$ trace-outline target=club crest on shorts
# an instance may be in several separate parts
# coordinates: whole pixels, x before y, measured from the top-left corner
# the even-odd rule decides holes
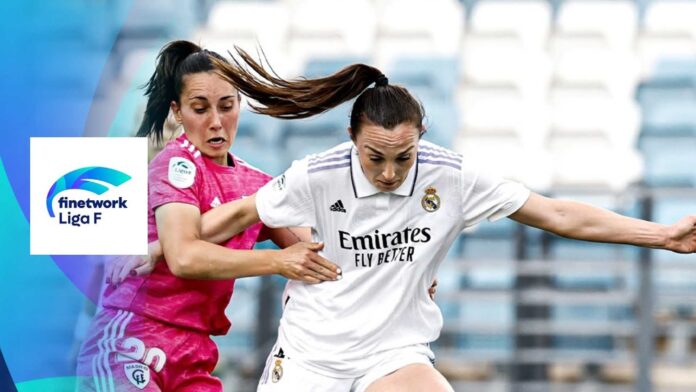
[[[140,363],[130,363],[124,365],[124,370],[126,375],[128,379],[133,385],[142,390],[149,384],[150,378],[150,372],[149,368],[145,365]]]
[[[441,204],[440,198],[437,194],[437,190],[434,187],[430,186],[425,189],[426,194],[422,197],[421,202],[422,208],[428,212],[433,212],[439,209]]]
[[[282,359],[276,358],[274,367],[272,370],[272,383],[276,383],[282,378],[283,374]]]

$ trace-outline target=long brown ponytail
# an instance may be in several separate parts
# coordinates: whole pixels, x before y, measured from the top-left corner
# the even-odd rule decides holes
[[[243,94],[255,101],[250,103],[253,110],[259,113],[283,119],[294,119],[310,117],[322,113],[356,97],[351,114],[351,126],[355,134],[365,120],[389,129],[407,121],[421,129],[424,116],[422,105],[403,87],[388,84],[388,80],[379,69],[363,64],[355,64],[348,66],[329,76],[313,79],[303,78],[288,80],[268,71],[245,51],[236,47],[240,60],[233,56],[233,63],[224,60],[212,59],[215,66],[222,76]],[[368,87],[375,82],[375,87]]]

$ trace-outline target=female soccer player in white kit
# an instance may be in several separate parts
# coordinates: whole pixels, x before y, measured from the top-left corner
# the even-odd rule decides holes
[[[325,243],[322,255],[337,264],[344,274],[341,280],[312,285],[289,281],[286,287],[277,343],[268,358],[258,391],[452,391],[444,377],[432,367],[433,354],[427,345],[439,337],[443,315],[425,292],[453,241],[462,230],[484,220],[508,218],[570,238],[663,248],[681,252],[696,252],[696,216],[686,217],[670,227],[630,218],[581,203],[551,199],[532,193],[519,183],[492,178],[462,164],[462,155],[422,140],[424,112],[420,104],[404,87],[390,85],[379,69],[358,64],[321,79],[284,80],[267,72],[244,52],[240,53],[245,64],[219,64],[223,75],[245,95],[257,101],[256,111],[281,118],[301,118],[323,112],[357,96],[351,112],[349,133],[352,141],[297,161],[282,175],[261,188],[254,197],[244,200],[246,216],[239,221],[259,219],[270,227],[311,226],[313,241]]]
[[[241,92],[257,102],[256,111],[281,118],[308,117],[330,109],[357,96],[351,112],[349,131],[352,141],[295,162],[289,170],[260,189],[255,196],[216,208],[218,229],[233,233],[259,220],[270,227],[311,226],[313,241],[325,243],[322,256],[340,266],[344,279],[312,285],[289,281],[283,296],[284,306],[277,342],[269,356],[257,390],[262,391],[452,391],[451,386],[432,365],[434,355],[427,345],[439,336],[443,316],[426,291],[449,247],[462,230],[481,221],[508,218],[570,238],[662,248],[680,252],[696,252],[696,216],[686,217],[670,227],[630,218],[581,203],[551,199],[532,193],[519,183],[492,178],[463,165],[460,154],[422,140],[424,111],[416,99],[403,87],[393,86],[379,70],[365,65],[353,65],[325,78],[287,81],[270,74],[242,52],[243,61],[254,70],[253,74],[240,64],[217,64],[219,71]]]

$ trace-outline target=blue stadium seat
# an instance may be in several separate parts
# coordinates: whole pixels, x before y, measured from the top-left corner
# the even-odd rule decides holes
[[[404,57],[396,60],[391,68],[387,73],[391,83],[401,84],[410,89],[415,88],[428,90],[432,95],[447,100],[451,99],[455,92],[457,86],[458,76],[458,63],[456,57]]]
[[[426,117],[424,124],[427,128],[427,132],[424,139],[448,148],[452,148],[458,131],[459,121],[458,123],[459,114],[456,104],[453,99],[445,99],[435,94],[430,88],[417,87],[413,87],[408,90],[420,101],[424,108]]]
[[[660,60],[656,63],[650,78],[651,80],[678,85],[689,86],[696,86],[696,58],[686,57],[681,58],[668,58]]]
[[[334,133],[300,134],[296,134],[288,132],[284,141],[283,151],[285,164],[289,166],[293,160],[301,159],[307,155],[321,152],[336,145],[349,140],[347,133],[338,134]]]
[[[186,37],[194,27],[200,18],[198,11],[200,10],[196,0],[177,0],[173,1],[161,0],[152,0],[144,2],[117,2],[117,8],[116,13],[123,17],[124,22],[120,33],[124,39],[160,39],[164,37]]]
[[[644,182],[651,186],[692,186],[696,185],[696,142],[696,136],[656,136],[644,135],[639,138],[639,148],[643,155],[645,163]]]
[[[643,123],[641,129],[642,134],[647,135],[696,135],[696,111],[692,109],[696,106],[696,89],[686,79],[678,78],[662,78],[643,82],[638,90],[638,99],[643,115]]]
[[[502,335],[492,334],[488,335],[474,334],[460,334],[457,339],[456,346],[458,349],[469,350],[482,350],[489,351],[510,352],[514,345],[514,340],[512,335]]]
[[[323,77],[332,74],[349,65],[360,63],[369,63],[369,59],[364,57],[356,56],[346,56],[342,57],[313,58],[307,61],[303,74],[304,77],[311,78]]]
[[[276,119],[269,116],[259,114],[249,111],[245,111],[240,114],[237,137],[252,137],[262,143],[273,147],[277,147],[281,141],[283,129],[283,120]]]
[[[281,174],[287,167],[285,160],[283,158],[284,150],[277,146],[265,144],[254,138],[242,135],[236,138],[231,151],[237,156],[251,165],[273,176]]]

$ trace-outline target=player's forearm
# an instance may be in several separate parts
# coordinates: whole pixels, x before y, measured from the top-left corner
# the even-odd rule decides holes
[[[201,216],[201,238],[206,241],[214,243],[221,243],[229,239],[259,221],[258,213],[256,211],[255,200],[255,196],[251,196],[244,199],[226,203],[212,209]]]
[[[298,242],[311,242],[312,240],[311,233],[309,228],[298,228],[296,227],[292,228],[268,228],[269,237],[279,248],[286,248],[293,245]]]
[[[554,200],[554,206],[556,218],[555,223],[550,231],[562,236],[575,239],[598,242],[620,243],[655,248],[665,248],[668,240],[668,226],[620,215],[611,211],[578,202],[563,200]]]
[[[254,276],[269,275],[278,273],[278,268],[275,256],[278,251],[268,250],[251,251],[247,250],[233,250],[201,240],[196,240],[175,247],[169,253],[165,247],[165,257],[172,273],[177,277],[191,279],[228,279]]]

